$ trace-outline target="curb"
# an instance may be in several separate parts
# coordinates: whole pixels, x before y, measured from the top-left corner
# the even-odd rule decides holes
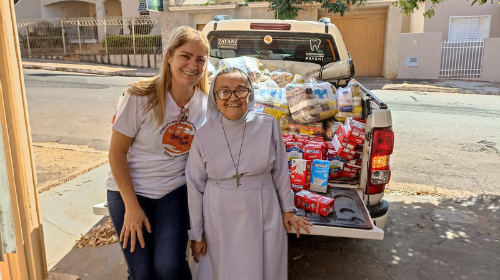
[[[23,69],[37,69],[53,71],[58,71],[78,73],[91,74],[109,76],[137,77],[152,77],[158,74],[155,72],[134,72],[133,70],[127,71],[110,71],[94,69],[90,69],[70,67],[53,66],[47,65],[43,65],[23,64]]]
[[[419,92],[432,92],[453,93],[466,94],[489,95],[500,95],[500,91],[491,91],[479,90],[463,88],[455,88],[443,87],[427,85],[418,85],[404,84],[389,84],[391,85],[386,85],[381,89],[386,90],[412,91]]]

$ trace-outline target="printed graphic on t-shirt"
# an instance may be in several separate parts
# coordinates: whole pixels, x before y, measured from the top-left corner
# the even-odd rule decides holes
[[[189,152],[194,136],[196,129],[193,123],[189,122],[185,117],[179,124],[175,121],[168,123],[160,132],[160,134],[163,134],[162,141],[163,146],[165,150],[163,153],[168,156],[173,157],[181,155]]]

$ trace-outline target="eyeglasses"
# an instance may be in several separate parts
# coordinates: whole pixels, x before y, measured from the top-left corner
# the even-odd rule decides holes
[[[216,91],[215,92],[215,93],[221,101],[222,100],[229,100],[234,92],[235,96],[239,99],[243,99],[246,98],[249,94],[250,93],[250,89],[248,88],[237,88],[237,89],[233,91],[228,89],[224,89]]]

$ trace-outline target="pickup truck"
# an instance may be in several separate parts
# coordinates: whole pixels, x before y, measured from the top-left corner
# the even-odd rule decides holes
[[[328,21],[322,20],[318,22],[287,20],[249,20],[232,19],[208,22],[202,31],[207,37],[211,45],[210,60],[214,66],[221,59],[248,56],[258,58],[265,68],[284,69],[304,77],[314,77],[318,80],[326,81],[337,87],[346,85],[355,76],[354,63],[347,50],[338,28]],[[360,85],[363,111],[363,118],[366,122],[365,138],[360,176],[354,179],[342,179],[330,180],[327,195],[335,199],[333,212],[326,217],[299,208],[297,214],[308,217],[314,226],[310,227],[310,235],[317,235],[380,240],[384,238],[384,227],[387,221],[389,205],[383,198],[386,184],[390,181],[390,158],[394,145],[391,112],[385,103],[362,85]],[[94,214],[107,215],[106,203],[94,205]]]

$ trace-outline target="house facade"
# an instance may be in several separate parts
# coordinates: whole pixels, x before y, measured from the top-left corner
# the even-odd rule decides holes
[[[433,4],[429,1],[419,4],[419,9],[412,14],[403,18],[399,63],[398,68],[398,78],[405,79],[424,79],[455,78],[470,79],[495,82],[500,82],[500,74],[498,70],[500,63],[500,56],[497,52],[500,48],[500,6],[499,1],[495,0],[493,4],[489,1],[481,6],[477,5],[471,6],[471,1],[455,0],[447,0],[435,6],[435,15],[430,19],[423,17],[423,13],[429,9]]]

